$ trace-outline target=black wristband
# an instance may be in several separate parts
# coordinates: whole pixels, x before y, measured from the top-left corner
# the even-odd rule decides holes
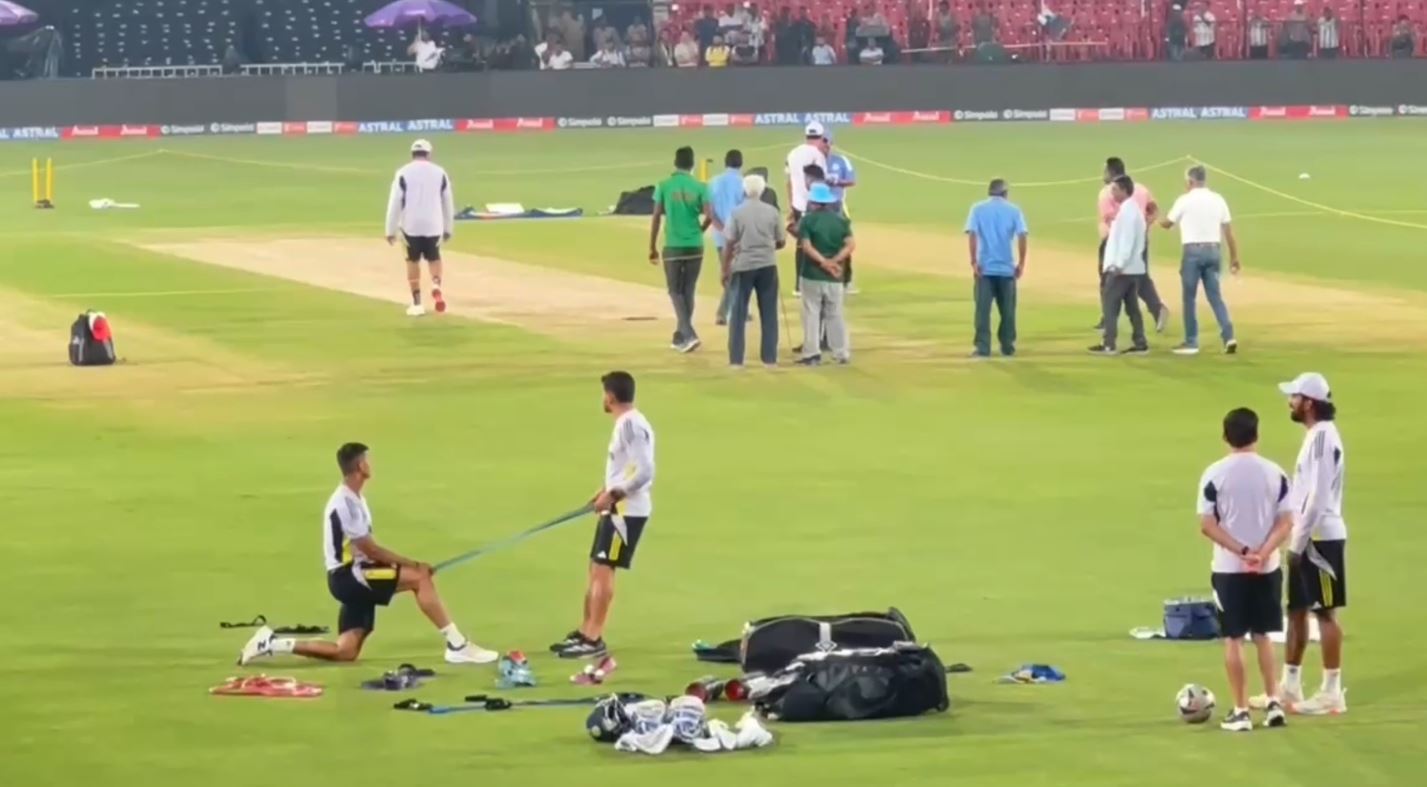
[[[1241,547],[1239,554],[1242,556],[1248,556],[1251,551],[1249,546],[1245,545]]]

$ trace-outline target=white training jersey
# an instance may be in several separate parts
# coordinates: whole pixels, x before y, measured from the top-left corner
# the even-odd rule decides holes
[[[371,561],[351,542],[372,534],[372,515],[365,499],[342,483],[330,497],[323,515],[323,549],[325,568],[329,572],[349,564],[358,564]]]
[[[1214,516],[1225,530],[1239,542],[1256,550],[1265,543],[1279,516],[1292,512],[1288,477],[1278,465],[1254,453],[1233,453],[1209,466],[1200,480],[1196,509],[1199,516]],[[1240,557],[1216,543],[1213,548],[1212,571],[1216,573],[1253,573]],[[1262,567],[1263,573],[1279,569],[1280,560],[1277,550]]]
[[[806,165],[817,164],[826,173],[828,165],[825,154],[814,144],[804,143],[793,149],[786,158],[786,172],[791,182],[791,208],[803,213],[807,212],[809,186],[803,172]]]
[[[454,200],[450,179],[443,168],[428,160],[416,158],[398,170],[391,185],[386,221],[386,236],[393,237],[400,233],[412,237],[436,237],[453,234]]]
[[[648,517],[652,515],[652,489],[655,472],[655,434],[649,422],[637,409],[631,409],[616,419],[608,452],[604,485],[607,490],[621,490],[625,495],[618,511],[625,516]]]
[[[1170,221],[1178,225],[1182,244],[1216,244],[1222,241],[1224,225],[1231,223],[1231,216],[1228,204],[1222,196],[1206,187],[1196,187],[1189,190],[1175,200],[1166,217]]]
[[[1308,430],[1297,458],[1292,486],[1292,497],[1295,521],[1289,548],[1301,553],[1310,540],[1347,540],[1347,527],[1343,517],[1343,492],[1345,461],[1345,452],[1339,431],[1334,421],[1320,421]]]

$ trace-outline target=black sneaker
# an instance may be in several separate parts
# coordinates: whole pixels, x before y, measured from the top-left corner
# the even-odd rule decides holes
[[[1275,699],[1271,699],[1265,707],[1265,719],[1263,725],[1266,728],[1282,728],[1287,726],[1286,715],[1281,703]]]
[[[821,355],[813,355],[798,359],[795,364],[802,366],[821,366]]]
[[[1248,710],[1233,710],[1224,718],[1220,725],[1221,729],[1231,732],[1251,732],[1254,726]]]
[[[1089,347],[1087,351],[1094,355],[1109,356],[1115,356],[1119,354],[1114,347],[1102,344],[1097,344]]]
[[[581,636],[578,640],[567,645],[555,653],[561,659],[579,659],[600,658],[608,654],[607,648],[603,638],[595,641],[591,641]]]
[[[1123,355],[1147,355],[1151,352],[1148,346],[1140,346],[1136,347],[1133,347],[1127,350],[1123,351]]]
[[[563,649],[574,643],[579,642],[582,638],[581,632],[577,629],[571,631],[561,640],[551,644],[549,647],[549,652],[558,652]]]

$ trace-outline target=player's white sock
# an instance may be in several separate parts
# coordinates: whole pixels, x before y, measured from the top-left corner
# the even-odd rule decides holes
[[[444,637],[449,648],[456,649],[464,648],[468,641],[460,632],[454,622],[439,630]]]
[[[1336,694],[1341,693],[1342,688],[1341,677],[1341,669],[1325,669],[1324,672],[1321,691],[1328,694]]]
[[[1281,684],[1283,688],[1289,691],[1301,693],[1301,665],[1291,665],[1285,664]]]
[[[293,638],[272,638],[270,647],[273,654],[288,654],[293,652],[296,644],[297,640]]]

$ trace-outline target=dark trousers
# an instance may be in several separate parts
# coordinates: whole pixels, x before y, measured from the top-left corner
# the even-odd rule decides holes
[[[674,344],[681,344],[699,338],[692,324],[698,280],[702,265],[703,248],[679,248],[671,247],[664,250],[664,266],[667,287],[675,313],[676,327],[673,337]]]
[[[740,365],[744,363],[745,347],[745,336],[751,296],[756,295],[760,320],[760,356],[763,364],[776,364],[778,344],[777,305],[779,280],[776,266],[767,266],[748,271],[741,271],[732,273],[728,287],[730,306],[728,329],[729,360],[731,364]]]
[[[1321,59],[1337,59],[1339,52],[1339,47],[1333,47],[1331,48],[1320,48],[1318,52],[1318,57]]]
[[[1269,55],[1269,49],[1268,45],[1262,45],[1260,46],[1251,46],[1249,50],[1249,55],[1250,59],[1258,60],[1263,59],[1268,59]]]
[[[974,346],[979,355],[990,355],[990,335],[991,309],[994,301],[1000,319],[997,334],[1002,354],[1007,356],[1014,355],[1016,338],[1017,281],[1014,276],[982,276],[975,276],[974,289],[975,315],[974,320],[975,331]]]
[[[1145,252],[1142,258],[1146,264],[1146,273],[1139,289],[1139,297],[1144,303],[1152,318],[1157,318],[1166,306],[1158,293],[1153,280],[1148,273],[1149,267],[1148,258],[1149,246],[1146,242]],[[1099,285],[1102,292],[1105,285],[1105,274],[1101,268],[1107,240],[1102,239],[1099,248],[1097,266],[1097,272],[1099,276]]]
[[[1143,317],[1139,307],[1139,289],[1147,278],[1144,274],[1127,275],[1123,274],[1111,274],[1106,276],[1102,294],[1102,301],[1104,333],[1103,343],[1106,348],[1116,348],[1118,322],[1122,306],[1127,312],[1132,329],[1132,339],[1134,348],[1142,348],[1148,346]]]

